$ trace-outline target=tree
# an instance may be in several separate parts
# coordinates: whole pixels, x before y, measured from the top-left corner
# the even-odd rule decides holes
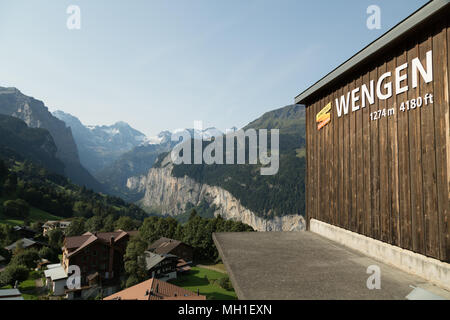
[[[48,233],[48,242],[51,247],[57,249],[61,248],[63,244],[64,237],[64,233],[61,229],[57,228],[56,229],[50,230]]]
[[[42,247],[39,251],[38,253],[40,258],[42,259],[46,259],[52,262],[56,262],[59,260],[57,251],[51,248],[47,247]]]
[[[36,267],[36,263],[40,258],[37,250],[35,249],[28,249],[26,250],[22,250],[14,254],[11,260],[10,264],[22,265],[28,268],[32,268]]]
[[[233,288],[230,280],[228,276],[227,276],[219,279],[218,282],[219,286],[226,290],[232,290]]]
[[[13,227],[12,226],[0,224],[0,247],[2,248],[13,243],[18,240],[18,234],[13,231]]]
[[[21,282],[27,279],[28,278],[29,270],[24,266],[10,263],[5,269],[4,271],[0,273],[0,286],[13,285],[15,284],[15,281]]]
[[[103,225],[103,221],[101,217],[99,216],[93,216],[86,221],[85,227],[87,231],[92,232],[96,232],[101,230]]]
[[[145,256],[144,252],[147,248],[148,244],[143,240],[139,236],[131,239],[128,243],[124,257],[125,265],[125,271],[128,276],[127,284],[126,282],[127,287],[143,281],[147,279],[148,275],[146,271]]]
[[[38,233],[42,233],[42,228],[43,222],[39,221],[35,221],[30,224],[30,228]]]
[[[77,236],[81,235],[86,232],[85,221],[85,219],[83,218],[74,218],[71,223],[66,230],[66,236]]]
[[[8,200],[4,202],[3,207],[3,211],[5,215],[9,217],[20,218],[24,219],[25,218],[29,216],[30,209],[28,203],[25,201],[21,199],[17,199],[15,200]]]
[[[143,223],[139,229],[139,233],[142,239],[148,242],[149,243],[151,243],[158,239],[158,236],[156,232],[156,225],[158,221],[158,217],[153,216],[145,219]]]
[[[125,287],[128,288],[133,286],[136,285],[141,282],[138,277],[132,274],[132,275],[129,276],[126,281]]]
[[[198,215],[196,209],[192,209],[190,213],[189,220],[189,221],[193,219]]]
[[[109,214],[103,221],[103,226],[102,231],[105,232],[110,232],[114,231],[115,228],[114,228],[116,217],[115,218],[114,214]]]
[[[15,192],[16,190],[18,181],[17,176],[15,173],[10,173],[7,177],[3,186],[3,190],[7,193],[5,194],[11,194]]]
[[[130,217],[126,216],[121,216],[115,223],[115,227],[118,231],[118,229],[125,231],[130,231],[135,229],[136,228],[136,224]]]
[[[6,165],[3,160],[0,160],[0,195],[2,195],[3,191],[3,187],[4,181],[9,171]]]
[[[92,208],[91,204],[87,203],[83,201],[77,201],[74,203],[73,210],[74,214],[79,217],[83,217],[88,218],[93,216]],[[84,194],[87,192],[85,191],[81,193]]]

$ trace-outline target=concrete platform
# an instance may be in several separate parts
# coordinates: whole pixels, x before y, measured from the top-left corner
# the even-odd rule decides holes
[[[263,232],[241,233],[214,233],[213,238],[229,274],[239,299],[246,300],[282,300],[286,299],[303,300],[321,300],[325,299],[342,300],[352,299],[365,300],[404,300],[408,296],[416,299],[441,298],[450,300],[450,292],[436,286],[419,277],[407,273],[345,247],[311,232]],[[368,266],[379,265],[381,272],[381,289],[368,290],[367,285],[367,280],[371,274],[366,274]]]

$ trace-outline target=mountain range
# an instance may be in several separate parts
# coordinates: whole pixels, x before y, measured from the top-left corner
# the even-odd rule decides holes
[[[0,150],[2,154],[10,152],[32,161],[56,173],[63,174],[76,184],[119,197],[127,201],[139,203],[150,214],[184,216],[189,209],[197,207],[209,214],[220,215],[228,219],[238,219],[260,230],[297,230],[303,227],[302,215],[305,209],[305,111],[303,106],[291,105],[266,113],[242,129],[280,129],[280,166],[278,174],[271,176],[260,176],[260,165],[167,165],[170,161],[169,153],[178,141],[171,141],[180,130],[160,132],[156,137],[148,137],[122,121],[109,126],[86,126],[76,117],[62,111],[57,111],[51,114],[43,102],[22,94],[17,88],[0,88],[0,114],[7,115],[0,118],[0,132],[4,139],[0,139]],[[221,131],[213,127],[202,130],[186,129],[192,137],[207,140],[213,136],[222,135]]]
[[[67,127],[71,128],[72,133],[78,148],[81,164],[89,170],[94,175],[102,169],[110,165],[123,154],[142,144],[146,141],[146,136],[142,133],[123,122],[118,122],[109,126],[85,126],[77,117],[59,110],[51,113],[56,117],[64,122]]]
[[[12,116],[21,119],[31,128],[42,128],[47,130],[53,139],[56,146],[56,157],[61,160],[64,165],[64,174],[75,183],[98,191],[102,191],[102,185],[81,165],[77,147],[70,128],[66,127],[66,124],[52,115],[42,101],[36,99],[25,95],[15,88],[8,88],[0,87],[0,114]]]

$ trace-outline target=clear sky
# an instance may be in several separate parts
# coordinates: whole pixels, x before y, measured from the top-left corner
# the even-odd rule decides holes
[[[215,126],[222,130],[234,126],[241,127],[268,111],[293,103],[294,97],[428,1],[422,0],[269,0],[47,0],[0,0],[0,86],[11,86],[19,88],[23,93],[44,101],[51,111],[59,109],[77,116],[86,125],[101,125],[124,121],[148,135],[154,135],[163,130],[194,126],[194,120],[202,120],[206,126]],[[72,4],[81,7],[81,30],[70,30],[66,27],[67,7]],[[381,30],[370,30],[366,27],[367,7],[374,4],[381,8]]]

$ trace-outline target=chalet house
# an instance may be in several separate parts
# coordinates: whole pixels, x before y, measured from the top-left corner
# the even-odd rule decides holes
[[[180,241],[162,237],[153,243],[148,247],[148,251],[158,254],[169,254],[174,255],[182,259],[188,263],[192,263],[193,259],[194,251],[192,247]]]
[[[145,259],[146,269],[148,273],[152,278],[156,278],[165,281],[172,279],[177,279],[177,266],[179,258],[177,256],[169,254],[158,254],[147,251],[145,251]]]
[[[206,300],[206,297],[174,285],[157,279],[150,279],[139,284],[116,293],[103,299],[104,300]]]
[[[69,221],[48,221],[42,225],[43,231],[43,235],[46,236],[47,236],[49,231],[57,229],[60,229],[64,231],[70,226],[71,222]]]
[[[67,274],[70,265],[75,265],[79,267],[81,272],[81,284],[85,285],[93,281],[93,277],[97,277],[102,280],[107,280],[118,279],[118,277],[124,269],[123,256],[125,252],[128,241],[132,236],[138,233],[135,231],[127,232],[120,230],[114,232],[98,233],[94,233],[88,232],[80,236],[70,237],[65,237],[63,248],[63,255],[62,264]]]

